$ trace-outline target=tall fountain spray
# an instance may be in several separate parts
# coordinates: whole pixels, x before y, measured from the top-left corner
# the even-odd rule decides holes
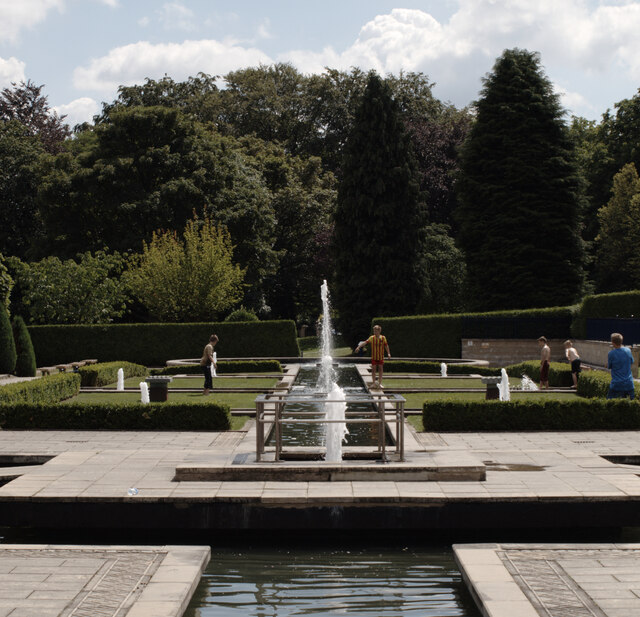
[[[329,295],[328,287],[325,279],[321,287],[321,295],[323,311],[321,334],[321,368],[318,386],[321,392],[327,393],[327,397],[331,402],[325,403],[325,415],[327,420],[342,420],[342,422],[330,422],[326,424],[325,435],[326,451],[325,458],[326,462],[340,462],[342,458],[342,443],[348,432],[345,421],[346,399],[343,390],[337,385],[333,368],[331,323]]]

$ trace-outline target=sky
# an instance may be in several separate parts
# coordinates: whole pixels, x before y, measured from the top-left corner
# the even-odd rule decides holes
[[[517,47],[540,53],[542,66],[568,112],[596,120],[617,102],[636,95],[640,86],[640,0],[433,0],[411,1],[363,0],[238,0],[232,1],[207,0],[0,0],[0,89],[27,78],[43,88],[51,106],[71,124],[90,120],[101,108],[101,102],[116,99],[118,86],[144,83],[145,78],[160,79],[166,74],[178,82],[199,72],[222,76],[232,70],[277,62],[288,62],[304,73],[320,73],[327,67],[348,70],[355,66],[383,74],[413,71],[425,73],[435,85],[434,95],[461,108],[478,99],[483,79],[504,49]]]

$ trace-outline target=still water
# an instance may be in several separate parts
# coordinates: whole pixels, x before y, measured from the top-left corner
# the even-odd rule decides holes
[[[186,613],[186,617],[270,617],[348,615],[373,615],[381,617],[420,616],[446,617],[450,616],[481,617],[462,581],[449,548],[414,549],[409,547],[376,549],[372,548],[338,549],[309,547],[293,549],[238,548],[218,550],[212,547],[212,558]]]

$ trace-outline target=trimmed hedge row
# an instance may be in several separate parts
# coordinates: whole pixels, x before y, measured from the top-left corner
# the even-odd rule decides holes
[[[584,339],[587,335],[587,319],[617,318],[640,318],[640,289],[631,291],[591,295],[585,297],[580,305],[572,325],[572,334],[575,338]]]
[[[103,403],[89,404],[69,403],[65,404],[27,403],[0,406],[0,425],[1,429],[113,430],[198,431],[222,431],[229,430],[231,423],[229,406],[224,404],[206,403],[178,403],[165,402],[146,404],[107,404]]]
[[[593,371],[582,371],[578,378],[577,392],[580,396],[588,398],[605,398],[608,392],[609,386],[611,379],[610,373],[603,371],[591,370]]]
[[[425,402],[423,408],[423,423],[426,431],[435,432],[521,431],[598,430],[640,430],[640,402],[626,400],[578,399],[574,401],[563,401],[541,400],[537,396],[536,400],[511,402],[490,401],[476,402]]]
[[[77,395],[79,391],[81,382],[80,374],[72,373],[61,373],[28,381],[0,386],[0,406],[27,403],[34,403],[51,404]]]
[[[549,308],[478,313],[430,315],[386,318],[380,317],[373,319],[372,325],[376,323],[382,326],[383,333],[387,338],[395,356],[420,357],[458,358],[461,354],[461,338],[537,338],[543,334],[549,338],[567,338],[569,333],[575,307],[552,307]]]
[[[440,363],[431,361],[402,361],[386,360],[384,366],[385,373],[411,373],[440,374],[441,370]],[[459,375],[476,374],[493,376],[500,375],[500,369],[483,366],[479,366],[466,364],[447,364],[447,375]]]
[[[218,361],[216,370],[217,374],[250,373],[271,373],[275,372],[282,373],[282,367],[279,361],[275,360],[257,360],[255,361]],[[201,374],[203,368],[198,364],[184,364],[186,365],[165,367],[158,369],[151,369],[151,374],[156,375]]]
[[[123,361],[108,362],[80,367],[78,371],[81,377],[81,385],[84,387],[99,387],[116,382],[117,378],[118,369],[123,369],[125,379],[130,377],[141,376],[146,376],[148,373],[148,369],[141,365]]]
[[[549,385],[553,387],[571,387],[573,384],[571,371],[571,367],[568,363],[554,362],[550,362],[549,375]],[[505,367],[507,374],[511,377],[521,377],[525,374],[536,382],[540,381],[540,361],[527,361]]]
[[[101,362],[116,361],[127,361],[145,365],[164,365],[168,359],[199,357],[211,334],[216,333],[220,339],[216,349],[220,355],[227,357],[298,357],[300,353],[297,342],[295,324],[289,320],[280,321],[165,324],[56,325],[33,326],[29,328],[38,361],[42,365],[50,365],[93,357],[98,358]]]

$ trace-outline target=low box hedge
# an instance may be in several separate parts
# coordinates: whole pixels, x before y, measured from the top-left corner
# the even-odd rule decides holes
[[[225,404],[207,403],[178,403],[164,402],[144,405],[139,403],[126,404],[110,403],[83,404],[77,403],[56,404],[40,403],[24,403],[0,406],[0,427],[5,430],[18,429],[61,430],[124,430],[185,431],[224,431],[229,429],[231,425],[229,406]]]
[[[148,369],[141,365],[123,361],[118,361],[114,362],[108,362],[80,367],[78,371],[81,377],[81,387],[99,387],[116,382],[118,370],[123,369],[125,379],[130,377],[145,376],[148,374]]]
[[[605,398],[608,392],[611,379],[610,372],[594,370],[588,371],[583,370],[580,374],[578,378],[577,392],[580,396],[588,398]]]
[[[81,379],[79,374],[73,373],[60,373],[32,380],[0,386],[0,405],[11,405],[23,403],[34,403],[51,404],[77,395],[80,389]]]
[[[279,361],[275,360],[258,360],[254,361],[218,361],[216,372],[220,375],[224,374],[243,373],[282,373],[282,367]],[[202,367],[198,364],[185,364],[185,365],[165,367],[158,369],[151,369],[151,375],[172,375],[185,374],[189,375],[202,373]]]
[[[288,320],[275,321],[174,324],[144,324],[60,325],[30,326],[29,330],[38,361],[42,366],[74,361],[92,356],[102,362],[127,361],[148,366],[152,365],[163,366],[168,359],[199,358],[212,333],[216,333],[220,339],[216,348],[220,356],[246,358],[299,357],[300,353],[296,336],[295,322]]]
[[[553,387],[571,387],[573,384],[570,364],[558,362],[551,362],[549,369],[549,385]],[[540,380],[540,361],[526,361],[505,367],[507,374],[511,377],[515,377],[519,378],[526,375],[538,384]]]
[[[426,431],[433,432],[534,431],[640,430],[640,401],[625,400],[579,399],[571,401],[544,400],[537,396],[535,400],[502,402],[498,401],[466,402],[461,401],[433,402],[425,402],[423,408],[423,424]]]
[[[384,366],[385,373],[407,373],[430,374],[441,374],[441,363],[432,361],[404,361],[386,360]],[[447,375],[460,375],[475,374],[495,376],[500,374],[500,369],[485,366],[481,366],[466,364],[447,364]]]

